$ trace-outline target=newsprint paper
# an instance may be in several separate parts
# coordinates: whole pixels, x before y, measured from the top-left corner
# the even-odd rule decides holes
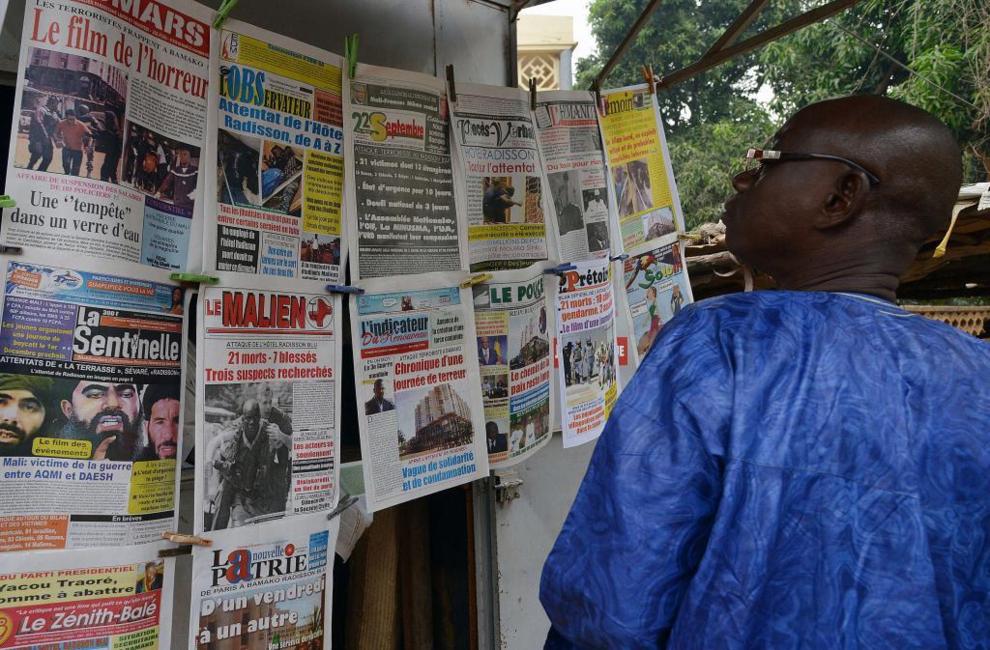
[[[271,522],[238,530],[221,531],[211,534],[212,545],[208,547],[193,546],[192,595],[189,617],[189,650],[222,650],[246,648],[271,649],[321,649],[330,648],[334,553],[339,525],[339,517],[327,522],[325,513],[279,522]]]
[[[197,389],[197,531],[221,530],[294,515],[330,511],[337,503],[340,387],[340,296],[250,289],[204,287],[200,292],[198,353],[199,383]]]
[[[345,253],[342,226],[343,137],[341,107],[341,60],[339,56],[234,20],[227,20],[220,31],[211,65],[209,137],[211,148],[211,171],[206,180],[207,208],[205,259],[208,270],[234,274],[233,281],[257,287],[257,278],[272,279],[266,286],[298,286],[298,279],[335,283],[343,281],[342,262]]]
[[[210,40],[209,11],[201,5],[183,0],[135,0],[126,3],[95,0],[26,1],[15,104],[6,190],[17,202],[17,207],[2,211],[3,244],[128,261],[169,269],[198,268],[201,262],[200,238],[203,204],[199,171],[206,124],[206,102]]]
[[[94,263],[92,268],[58,266],[40,262],[52,256],[25,255],[0,257],[4,282],[0,352],[0,388],[7,414],[0,423],[0,475],[4,484],[0,505],[0,551],[118,546],[158,540],[162,531],[175,529],[176,458],[181,458],[181,420],[184,289],[167,282],[167,272],[150,273],[138,265]],[[91,270],[105,266],[121,268],[120,275]],[[158,275],[160,282],[124,274]]]
[[[345,154],[348,214],[356,225],[348,230],[351,280],[439,271],[455,271],[467,267],[465,234],[458,229],[454,184],[448,134],[448,107],[443,81],[424,74],[357,64],[355,78],[344,84]]]
[[[378,280],[361,283],[367,293],[352,297],[350,303],[359,425],[366,491],[369,507],[372,512],[488,475],[488,463],[470,289],[458,288],[459,274],[431,274],[415,278]]]
[[[7,650],[70,649],[90,649],[169,650],[170,644],[175,560],[158,558],[159,544],[69,551],[51,551],[0,555],[0,648]]]

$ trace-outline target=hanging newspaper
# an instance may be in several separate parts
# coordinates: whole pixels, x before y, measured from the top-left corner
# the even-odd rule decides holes
[[[634,367],[638,366],[649,350],[664,324],[679,313],[682,307],[694,301],[683,255],[682,243],[676,241],[665,245],[647,245],[636,248],[624,262],[623,286],[625,309],[635,344],[632,348]]]
[[[474,321],[469,289],[458,289],[456,278],[435,275],[404,280],[399,291],[394,279],[381,279],[363,283],[366,293],[351,299],[351,315],[360,438],[367,498],[371,512],[488,475],[488,468],[478,364],[475,354]]]
[[[329,511],[337,503],[340,388],[338,375],[341,354],[339,296],[242,289],[204,287],[200,292],[199,361],[197,420],[196,531],[222,530],[292,515]]]
[[[208,201],[205,252],[207,269],[236,274],[239,281],[247,282],[245,275],[291,280],[298,279],[337,283],[343,281],[342,260],[344,255],[341,217],[343,162],[343,139],[341,105],[341,57],[238,21],[227,20],[220,33],[211,65],[209,139],[215,151],[216,172],[208,175],[205,189]]]
[[[539,143],[546,174],[557,231],[558,260],[569,262],[596,257],[608,257],[611,245],[606,167],[593,95],[585,91],[552,91],[540,93],[535,115]]]
[[[6,413],[0,421],[0,456],[4,486],[0,507],[0,550],[89,547],[140,543],[158,539],[162,531],[173,528],[176,482],[176,458],[180,455],[181,381],[183,326],[183,289],[173,285],[39,263],[26,256],[0,259],[5,278],[0,346],[0,404]]]
[[[15,650],[56,649],[101,649],[156,650],[170,648],[174,575],[174,560],[162,560],[157,557],[159,545],[78,551],[7,554],[0,557],[0,648]]]
[[[625,251],[644,242],[684,231],[684,223],[663,127],[655,97],[644,84],[603,92],[599,115],[600,126],[616,201],[621,238]]]
[[[355,78],[344,86],[345,128],[348,214],[353,216],[348,230],[351,280],[435,271],[452,271],[466,268],[465,237],[458,227],[448,134],[448,113],[443,81],[423,74],[358,64]]]
[[[231,648],[288,649],[329,648],[332,605],[334,551],[339,523],[336,518],[328,522],[325,513],[292,519],[290,523],[272,522],[235,531],[219,531],[211,535],[212,547],[193,547],[192,587],[193,591],[189,620],[189,648],[206,650]]]
[[[617,358],[614,317],[615,312],[611,280],[611,265],[608,259],[575,263],[576,269],[561,273],[557,298],[557,339],[560,346],[559,383],[561,387],[561,423],[564,447],[571,447],[596,439],[600,434],[617,397]]]
[[[15,106],[6,189],[18,203],[16,208],[2,211],[3,244],[129,261],[173,270],[199,267],[203,204],[198,189],[198,172],[206,124],[206,102],[210,31],[207,8],[185,0],[136,0],[126,3],[91,0],[67,0],[61,3],[27,0],[22,35]]]
[[[535,265],[527,269],[495,273],[495,279],[473,288],[478,362],[480,367],[485,418],[485,432],[489,463],[493,467],[504,467],[518,463],[531,455],[549,440],[552,426],[550,344],[548,326],[548,313],[542,265]]]
[[[458,183],[462,186],[461,227],[466,229],[469,245],[470,270],[475,271],[522,268],[535,261],[546,260],[548,255],[540,155],[530,111],[529,94],[520,89],[461,83],[457,90],[457,99],[452,108],[452,127]]]

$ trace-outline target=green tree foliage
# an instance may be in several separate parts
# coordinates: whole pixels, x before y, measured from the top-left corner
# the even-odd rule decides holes
[[[718,219],[723,201],[731,191],[729,181],[747,147],[760,145],[772,134],[781,117],[814,100],[854,93],[885,94],[919,106],[937,115],[954,130],[967,153],[967,181],[978,181],[990,177],[990,26],[990,2],[983,0],[867,0],[828,21],[811,26],[660,93],[659,99],[688,228]],[[664,0],[604,85],[609,88],[641,82],[640,65],[649,63],[660,76],[697,61],[747,4],[746,0],[699,2],[693,0]],[[599,47],[594,55],[578,61],[577,87],[587,87],[637,18],[648,0],[592,0],[589,9],[591,26]],[[803,0],[771,2],[746,35],[822,4]],[[872,44],[878,45],[920,74],[976,106],[970,106],[911,74],[878,53]],[[765,83],[775,94],[768,107],[756,102],[756,91]]]

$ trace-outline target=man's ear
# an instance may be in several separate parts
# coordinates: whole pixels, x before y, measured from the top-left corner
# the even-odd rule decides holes
[[[68,400],[61,400],[60,404],[61,410],[63,414],[66,418],[71,418],[73,414],[73,408],[71,402]]]
[[[834,187],[826,196],[821,209],[814,220],[815,227],[819,229],[829,229],[847,223],[861,212],[865,204],[866,196],[869,191],[869,182],[861,172],[849,171],[838,178]]]

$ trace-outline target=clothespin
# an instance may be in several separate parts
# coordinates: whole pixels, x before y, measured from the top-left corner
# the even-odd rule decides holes
[[[603,114],[603,107],[600,90],[599,86],[596,83],[592,85],[591,90],[594,96],[594,100],[597,112],[601,115]]]
[[[610,257],[610,261],[623,261],[629,258],[629,254],[623,253],[612,257]]]
[[[537,107],[537,88],[535,78],[529,78],[529,88],[530,98],[531,110],[535,111]]]
[[[650,95],[655,94],[655,78],[653,73],[652,66],[648,65],[642,65],[641,67],[642,73],[644,80],[648,86]]]
[[[559,275],[567,271],[575,269],[577,267],[572,263],[564,263],[557,266],[544,269],[544,273],[547,274]]]
[[[338,516],[344,511],[354,505],[359,499],[355,496],[349,495],[342,499],[336,508],[328,513],[326,518],[329,521]]]
[[[943,238],[935,249],[932,258],[941,258],[946,254],[947,248],[958,217],[963,207],[957,206],[953,208],[951,220],[948,228]]]
[[[179,282],[185,284],[208,284],[212,285],[220,282],[218,277],[200,274],[179,272],[170,273],[170,279],[175,282]]]
[[[456,103],[457,101],[456,87],[455,82],[454,67],[451,63],[446,66],[446,74],[448,85],[448,97],[450,102]]]
[[[9,195],[3,194],[5,195],[0,195],[0,208],[6,208],[8,209],[16,207],[16,201]]]
[[[469,288],[486,282],[490,280],[494,277],[491,273],[482,273],[468,278],[460,283],[460,288]]]
[[[213,29],[220,29],[230,13],[239,0],[222,0],[221,4],[217,11],[217,14],[213,22]]]
[[[328,284],[325,288],[327,292],[337,294],[356,295],[365,294],[365,289],[356,286]]]
[[[357,32],[345,37],[345,59],[347,64],[348,76],[351,80],[355,77],[356,71],[359,36]]]
[[[212,540],[192,535],[183,534],[175,532],[166,531],[161,533],[162,538],[168,541],[180,545],[176,548],[163,549],[158,552],[158,556],[162,558],[190,554],[192,545],[207,547],[212,546]]]

